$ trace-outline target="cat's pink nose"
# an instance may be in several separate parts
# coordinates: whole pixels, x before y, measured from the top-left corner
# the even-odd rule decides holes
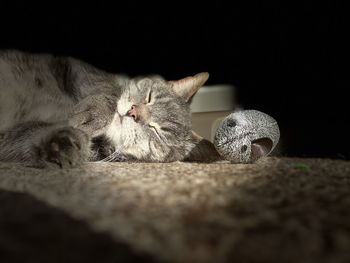
[[[127,111],[127,116],[132,117],[136,122],[138,119],[137,109],[135,105],[134,104],[128,112]]]

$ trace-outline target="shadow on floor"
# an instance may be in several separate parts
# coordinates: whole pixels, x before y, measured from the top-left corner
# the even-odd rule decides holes
[[[57,263],[82,262],[86,263],[91,262],[155,262],[150,256],[137,254],[133,251],[125,244],[114,241],[109,235],[95,232],[84,222],[74,219],[62,211],[46,204],[27,194],[0,190],[0,262],[8,263],[17,262],[32,262],[39,263],[44,262]]]

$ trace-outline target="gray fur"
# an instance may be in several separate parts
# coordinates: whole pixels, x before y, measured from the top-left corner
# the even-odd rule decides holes
[[[43,167],[53,163],[59,166],[71,166],[87,160],[98,160],[111,161],[130,160],[164,162],[183,160],[195,146],[196,142],[192,141],[189,104],[185,101],[208,79],[208,74],[199,74],[192,78],[197,81],[183,81],[178,85],[174,82],[168,82],[158,77],[152,78],[132,79],[105,72],[83,62],[69,57],[56,57],[45,54],[30,54],[17,51],[0,51],[0,161],[8,161],[19,162],[35,166]],[[142,117],[142,122],[133,119],[128,112],[133,105],[137,106]],[[188,91],[186,98],[178,95],[177,90],[185,83]],[[192,88],[188,83],[198,85]]]
[[[214,140],[214,144],[218,152],[226,159],[236,163],[248,163],[253,162],[264,156],[266,156],[271,153],[278,143],[280,136],[279,128],[276,120],[270,116],[262,112],[255,110],[244,110],[235,112],[226,117],[221,124],[216,132]]]

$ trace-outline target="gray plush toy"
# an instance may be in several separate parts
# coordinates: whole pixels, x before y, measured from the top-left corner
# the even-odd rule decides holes
[[[234,163],[251,163],[264,156],[270,154],[277,144],[280,137],[280,133],[278,125],[275,119],[265,113],[255,110],[241,110],[233,113],[227,116],[222,122],[216,132],[214,140],[214,146],[221,156]]]

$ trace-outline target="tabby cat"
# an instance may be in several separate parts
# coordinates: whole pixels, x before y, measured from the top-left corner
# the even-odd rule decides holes
[[[45,167],[49,166],[66,167],[74,166],[86,161],[127,161],[168,162],[193,158],[196,148],[201,142],[201,138],[195,137],[191,131],[189,100],[208,79],[208,73],[202,73],[176,81],[167,81],[159,77],[129,79],[125,77],[100,70],[86,63],[70,57],[58,57],[47,54],[34,54],[13,50],[0,51],[0,161],[18,162],[35,167]]]

